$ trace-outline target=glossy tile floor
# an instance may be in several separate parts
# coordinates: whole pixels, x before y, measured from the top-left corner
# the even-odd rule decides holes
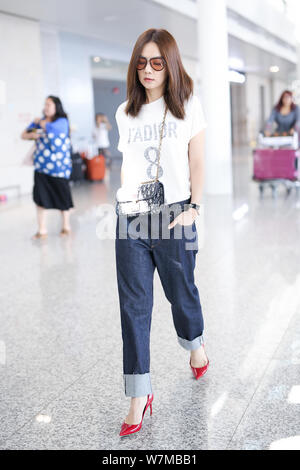
[[[119,184],[119,166],[115,164],[104,183],[87,183],[72,188],[76,209],[72,215],[73,235],[70,239],[59,239],[59,213],[49,212],[49,239],[35,243],[29,238],[36,231],[34,207],[30,196],[0,205],[0,245],[1,249],[0,294],[1,319],[0,332],[0,448],[5,449],[253,449],[300,448],[300,203],[293,192],[287,199],[282,189],[274,201],[269,191],[261,201],[256,184],[250,181],[251,159],[242,153],[234,158],[234,193],[232,197],[218,196],[205,196],[202,217],[198,224],[200,246],[195,274],[206,322],[205,343],[211,366],[207,374],[196,383],[188,366],[188,354],[177,342],[170,309],[156,272],[151,345],[151,372],[155,394],[152,418],[147,414],[141,432],[123,440],[117,435],[128,408],[130,399],[124,398],[122,376],[122,352],[113,239],[101,239],[96,229],[100,219],[99,204],[112,201]],[[246,204],[249,209],[242,218],[237,210]]]

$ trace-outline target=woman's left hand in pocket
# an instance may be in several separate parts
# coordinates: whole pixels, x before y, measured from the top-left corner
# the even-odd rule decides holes
[[[196,210],[194,208],[190,208],[189,210],[181,212],[168,226],[169,229],[172,229],[175,225],[179,224],[185,226],[187,226],[192,225],[198,215]]]

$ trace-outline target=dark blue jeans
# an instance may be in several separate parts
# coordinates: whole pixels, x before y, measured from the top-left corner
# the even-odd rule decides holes
[[[182,347],[190,351],[199,348],[203,342],[203,319],[199,293],[194,281],[194,272],[196,257],[198,250],[198,237],[195,222],[191,225],[185,226],[178,224],[170,230],[167,226],[184,208],[184,204],[190,202],[190,198],[170,205],[165,205],[158,215],[126,216],[122,215],[117,217],[115,246],[116,252],[116,263],[123,346],[123,367],[125,391],[125,395],[132,397],[145,396],[153,392],[150,377],[150,333],[153,302],[153,280],[155,268],[157,269],[165,294],[171,305],[173,320],[179,342]]]

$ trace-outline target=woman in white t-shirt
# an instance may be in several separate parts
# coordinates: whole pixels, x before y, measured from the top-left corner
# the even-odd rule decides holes
[[[153,301],[153,278],[156,267],[165,293],[171,305],[174,324],[180,345],[190,352],[190,366],[195,378],[199,379],[207,370],[209,363],[203,345],[203,319],[199,293],[194,281],[195,258],[198,251],[198,241],[195,220],[199,212],[203,189],[204,157],[204,129],[206,125],[200,101],[193,93],[193,82],[184,69],[176,41],[165,29],[150,29],[143,33],[136,42],[128,69],[127,84],[127,100],[118,107],[116,115],[120,138],[118,148],[123,154],[121,173],[121,185],[116,196],[118,201],[133,200],[137,195],[137,188],[140,183],[154,179],[157,172],[159,139],[165,107],[167,111],[163,130],[158,177],[164,186],[165,203],[159,217],[145,216],[130,216],[123,220],[124,216],[118,216],[116,230],[116,262],[123,344],[123,364],[125,395],[131,397],[130,411],[121,427],[120,436],[126,436],[140,430],[145,412],[150,407],[151,414],[153,397],[150,375],[150,330]],[[174,208],[173,217],[167,211]],[[140,230],[135,226],[138,221]]]
[[[95,117],[96,125],[94,130],[93,135],[97,148],[99,156],[101,154],[105,157],[107,165],[109,162],[109,149],[110,145],[109,136],[109,132],[112,128],[112,127],[106,115],[102,113],[97,113]]]

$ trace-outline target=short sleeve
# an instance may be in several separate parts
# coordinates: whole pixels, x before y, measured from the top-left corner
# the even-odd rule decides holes
[[[116,120],[118,128],[119,136],[119,140],[117,148],[120,152],[124,152],[125,148],[126,131],[125,118],[126,117],[124,111],[124,103],[122,103],[118,108],[115,115]]]
[[[51,134],[52,133],[56,135],[61,134],[63,134],[68,135],[69,131],[68,119],[64,118],[60,118],[55,121],[46,123],[46,130],[47,134]]]
[[[191,139],[201,131],[207,127],[207,124],[205,119],[201,102],[199,98],[195,95],[192,97],[191,108],[191,118],[190,139]]]

